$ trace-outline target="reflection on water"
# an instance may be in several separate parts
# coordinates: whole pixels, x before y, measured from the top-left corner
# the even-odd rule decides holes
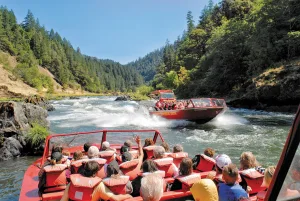
[[[162,133],[165,140],[172,146],[179,143],[183,145],[184,149],[188,152],[190,157],[203,152],[205,148],[210,147],[214,148],[217,153],[227,153],[232,159],[236,164],[240,155],[243,151],[251,151],[256,155],[259,162],[264,166],[276,164],[278,160],[294,116],[290,114],[275,113],[241,109],[228,109],[226,112],[207,124],[201,125],[192,122],[184,121],[172,121],[149,115],[148,108],[133,101],[123,102],[114,102],[115,97],[95,97],[89,98],[85,97],[80,99],[70,100],[52,101],[56,110],[50,113],[48,118],[51,123],[51,131],[54,133],[65,133],[106,129],[157,129]],[[31,157],[24,157],[6,162],[1,162],[0,181],[0,194],[1,200],[17,200],[23,174],[28,165],[35,159]],[[122,142],[123,138],[109,136],[108,141],[115,142],[115,141]],[[79,142],[94,141],[98,141],[97,136],[92,139],[80,138]],[[130,134],[126,138],[133,138]]]

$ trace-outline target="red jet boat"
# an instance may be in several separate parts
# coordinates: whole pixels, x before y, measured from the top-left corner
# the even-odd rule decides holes
[[[186,120],[195,122],[200,123],[205,123],[211,120],[221,113],[227,108],[226,103],[224,99],[208,98],[193,98],[186,100],[177,100],[172,90],[158,90],[152,93],[159,99],[156,103],[155,106],[150,113],[152,115],[156,115],[167,119],[178,120]]]
[[[45,143],[45,147],[43,157],[34,162],[27,170],[24,176],[19,201],[46,201],[60,200],[63,194],[63,189],[61,184],[56,191],[44,193],[41,195],[38,194],[38,173],[42,164],[48,159],[52,146],[57,143],[64,144],[64,150],[70,151],[71,155],[78,150],[83,151],[83,143],[90,141],[95,142],[95,146],[101,147],[102,142],[107,141],[111,142],[111,147],[116,149],[119,153],[122,142],[127,139],[132,139],[133,135],[137,134],[143,139],[149,137],[149,133],[153,135],[153,139],[156,144],[161,144],[164,140],[159,131],[153,130],[102,130],[98,131],[64,134],[56,134],[48,136]],[[294,161],[299,158],[300,148],[299,149],[300,137],[300,106],[299,108],[292,127],[289,133],[279,161],[269,188],[267,191],[261,187],[263,175],[259,175],[257,171],[254,175],[246,175],[240,174],[246,181],[248,186],[250,186],[254,192],[250,193],[250,201],[256,201],[295,200],[300,200],[300,177],[295,177],[295,169],[292,168],[292,164],[298,164],[300,167],[299,161]],[[189,183],[181,190],[164,192],[161,200],[192,200],[193,198],[189,189],[193,183]],[[197,167],[199,171],[195,171],[193,177],[205,178],[212,169],[214,165],[214,159],[208,159],[202,156],[201,160]],[[187,153],[182,152],[182,154],[171,154],[166,157],[172,157],[174,164],[178,164],[184,157],[187,157]],[[126,165],[123,174],[133,176],[137,176],[139,170],[132,168],[126,170]],[[143,149],[147,152],[148,159],[152,157],[154,146],[149,146]],[[136,197],[125,200],[128,201],[142,201],[142,197]],[[175,178],[165,177],[165,181],[169,183],[173,182]],[[133,152],[138,147],[133,147]],[[297,170],[300,175],[300,168]],[[102,158],[101,160],[110,160]],[[163,167],[166,168],[165,162]],[[121,162],[120,169],[122,164]]]

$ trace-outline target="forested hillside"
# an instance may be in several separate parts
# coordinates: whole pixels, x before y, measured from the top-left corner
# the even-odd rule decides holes
[[[156,67],[161,64],[163,55],[163,48],[152,51],[145,56],[136,60],[136,61],[128,63],[127,66],[135,68],[138,72],[140,72],[146,82],[152,80],[156,72]]]
[[[52,29],[49,31],[45,29],[29,10],[23,22],[18,24],[13,11],[9,10],[5,7],[0,7],[0,50],[17,57],[19,65],[12,71],[30,85],[38,89],[42,88],[48,88],[48,92],[53,91],[53,86],[50,79],[38,73],[38,65],[45,67],[55,76],[57,80],[63,87],[80,88],[92,92],[102,92],[107,90],[116,91],[124,91],[131,90],[143,83],[143,78],[136,70],[130,67],[124,66],[116,62],[109,60],[101,60],[94,57],[86,56],[81,53],[80,48],[74,49],[71,44],[66,38],[62,38],[59,34]]]
[[[167,44],[164,50],[163,63],[159,66],[153,82],[155,88],[171,88],[176,89],[177,94],[182,97],[201,96],[223,96],[233,98],[241,98],[247,96],[253,99],[261,99],[266,102],[279,102],[283,101],[300,102],[300,63],[297,59],[300,55],[300,0],[223,0],[216,4],[211,1],[203,10],[199,19],[194,19],[190,11],[187,16],[187,32],[175,46]],[[283,66],[277,76],[265,76],[268,69]],[[258,85],[255,81],[259,77],[264,77]],[[294,73],[289,73],[291,68]]]

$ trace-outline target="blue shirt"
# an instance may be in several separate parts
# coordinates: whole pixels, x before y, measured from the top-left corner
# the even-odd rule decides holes
[[[246,191],[238,184],[230,185],[228,185],[224,183],[221,183],[218,185],[219,189],[219,201],[237,201],[242,197],[248,198],[248,195]]]

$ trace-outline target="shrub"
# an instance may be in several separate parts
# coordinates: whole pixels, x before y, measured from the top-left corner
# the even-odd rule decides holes
[[[44,142],[49,133],[48,129],[44,127],[37,123],[33,123],[31,128],[26,136],[26,141],[30,143],[33,146],[37,146]]]

